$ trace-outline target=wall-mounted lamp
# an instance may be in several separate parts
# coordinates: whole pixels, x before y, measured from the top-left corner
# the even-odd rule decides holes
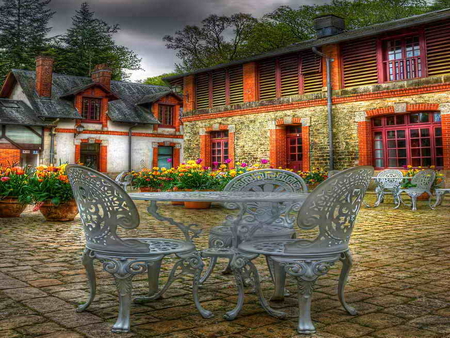
[[[76,133],[74,134],[74,138],[75,137],[83,132],[85,128],[83,125],[77,125],[76,128]]]

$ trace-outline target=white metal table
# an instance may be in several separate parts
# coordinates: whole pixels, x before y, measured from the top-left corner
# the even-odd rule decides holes
[[[185,192],[159,192],[129,193],[130,197],[134,200],[138,200],[149,201],[148,212],[157,219],[178,227],[183,233],[187,241],[191,241],[200,235],[202,231],[198,224],[193,224],[185,225],[181,221],[177,221],[170,217],[161,215],[158,211],[158,202],[180,201],[181,202],[214,202],[223,203],[230,209],[238,209],[237,215],[227,215],[223,225],[231,226],[232,238],[232,246],[230,249],[214,250],[214,248],[209,248],[202,251],[203,257],[210,257],[213,255],[220,255],[231,259],[236,252],[239,242],[251,240],[255,232],[265,226],[269,226],[274,223],[283,214],[296,214],[309,194],[305,193],[271,192],[213,191],[187,191]],[[253,225],[242,226],[242,220],[248,208],[253,203],[267,203],[267,208],[270,210],[257,226]],[[175,275],[171,273],[165,286],[159,291],[157,283],[150,289],[149,297],[141,297],[136,301],[143,302],[155,299],[155,294],[161,296],[173,282]],[[226,313],[225,318],[229,320],[234,319],[239,312],[242,306],[242,301],[238,301],[238,303],[234,309]],[[238,285],[239,293],[243,298],[243,290],[240,290]],[[236,276],[242,280],[242,276]]]
[[[442,202],[445,194],[449,193],[450,195],[450,188],[438,188],[440,189],[435,189],[436,198],[436,202],[435,203],[432,207],[432,209],[433,209],[438,206],[441,205]]]

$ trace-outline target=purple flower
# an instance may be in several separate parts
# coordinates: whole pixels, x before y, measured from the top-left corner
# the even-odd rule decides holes
[[[406,169],[407,169],[407,165],[403,165],[403,168]]]
[[[171,163],[172,161],[171,157],[170,159],[169,157],[167,160],[168,163]]]
[[[265,159],[261,159],[261,163],[264,164],[270,163],[269,162],[269,160]]]
[[[196,161],[196,164],[200,164],[203,160],[200,158],[199,157]]]
[[[217,167],[219,163],[216,161],[212,163],[213,165],[213,167]]]
[[[232,160],[228,158],[228,159],[225,160],[226,165],[227,164],[231,163]]]
[[[244,161],[242,164],[241,162],[241,167],[244,167],[242,168],[247,167],[247,165]]]

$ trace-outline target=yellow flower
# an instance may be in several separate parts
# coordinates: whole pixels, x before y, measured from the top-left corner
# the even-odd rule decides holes
[[[164,167],[161,168],[162,171],[166,171],[168,169]]]

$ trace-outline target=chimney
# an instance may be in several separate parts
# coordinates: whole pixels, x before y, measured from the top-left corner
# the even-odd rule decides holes
[[[106,64],[100,64],[95,66],[94,70],[91,75],[93,83],[94,82],[99,83],[105,87],[109,90],[110,90],[112,71],[108,65]]]
[[[54,58],[50,56],[40,55],[36,57],[36,90],[37,94],[41,97],[45,97],[50,98],[52,91],[52,78]]]
[[[322,38],[331,36],[336,35],[342,33],[345,29],[345,23],[344,19],[338,16],[331,14],[325,15],[314,18],[314,27],[317,34],[317,38]]]

